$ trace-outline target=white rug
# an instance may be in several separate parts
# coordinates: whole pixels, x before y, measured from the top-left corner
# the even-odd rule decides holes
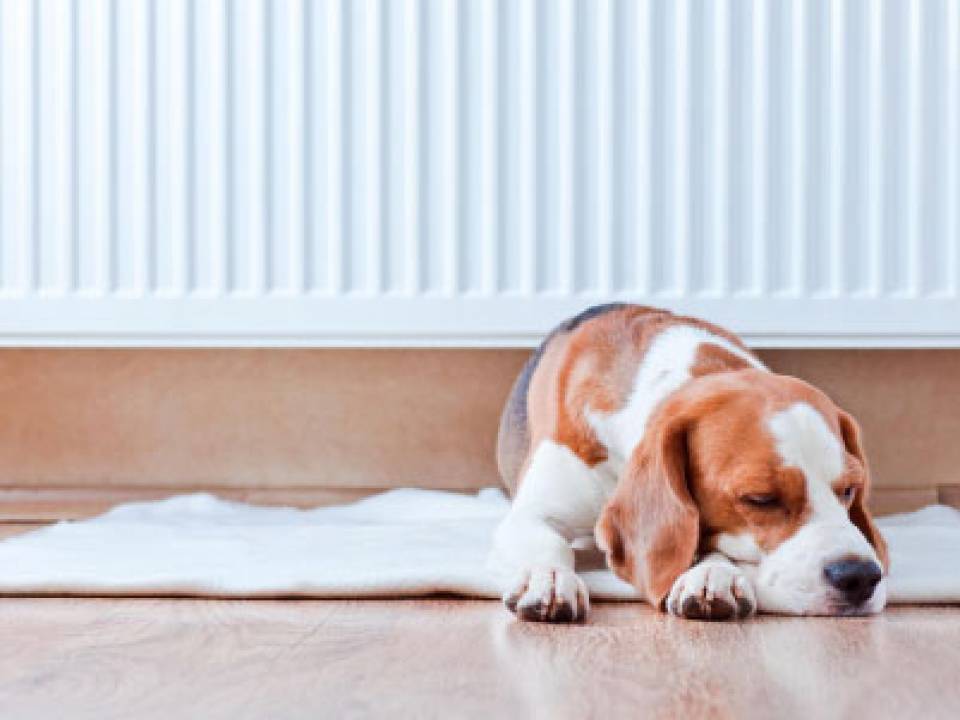
[[[125,504],[89,521],[64,522],[0,542],[0,594],[189,595],[227,597],[383,597],[421,595],[440,592],[479,597],[497,597],[497,583],[485,566],[491,533],[508,506],[500,490],[485,490],[474,496],[401,488],[348,505],[308,510],[260,507],[224,501],[207,494],[185,495],[158,502]],[[960,511],[943,506],[931,506],[918,512],[881,519],[879,523],[890,547],[892,564],[888,597],[892,603],[960,603]],[[582,573],[594,598],[633,599],[634,590],[605,570]]]

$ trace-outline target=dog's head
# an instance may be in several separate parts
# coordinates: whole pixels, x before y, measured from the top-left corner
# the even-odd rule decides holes
[[[886,598],[887,549],[865,506],[870,476],[855,420],[816,389],[796,379],[752,369],[695,379],[657,408],[619,486],[602,513],[595,533],[613,571],[640,589],[653,604],[660,606],[676,578],[692,564],[698,554],[716,549],[739,562],[754,580],[761,611],[795,614],[870,614],[883,609]]]

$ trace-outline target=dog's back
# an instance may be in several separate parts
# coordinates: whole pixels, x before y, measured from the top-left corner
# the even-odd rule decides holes
[[[625,303],[609,303],[591,307],[554,328],[527,361],[516,380],[501,416],[498,436],[497,451],[498,466],[503,483],[511,493],[515,490],[520,473],[530,448],[531,436],[529,424],[528,397],[534,374],[551,345],[561,336],[567,336],[586,322],[611,312],[630,307]]]
[[[554,432],[561,416],[569,420],[571,412],[575,415],[583,409],[564,407],[570,398],[555,396],[559,387],[575,395],[587,374],[593,373],[598,364],[607,366],[599,382],[608,384],[617,379],[626,386],[613,389],[614,396],[626,395],[632,386],[634,372],[646,348],[659,333],[671,325],[682,324],[701,328],[727,340],[744,352],[748,352],[737,337],[722,328],[695,318],[676,315],[665,309],[619,302],[593,306],[560,324],[552,331],[528,360],[514,384],[502,414],[498,435],[497,460],[502,480],[507,489],[514,494],[530,456],[535,433]],[[535,405],[541,416],[531,418],[531,395],[544,394]],[[595,443],[587,442],[581,437],[580,449],[588,452]],[[724,358],[719,358],[716,368],[706,368],[710,371],[727,367]]]

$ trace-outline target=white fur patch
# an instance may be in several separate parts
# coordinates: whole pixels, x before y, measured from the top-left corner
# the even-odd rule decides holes
[[[768,427],[775,440],[777,450],[785,466],[799,468],[807,479],[808,489],[811,483],[829,485],[844,471],[844,449],[820,413],[807,403],[798,402],[772,416],[768,422]]]
[[[715,549],[733,560],[751,563],[758,563],[762,557],[762,552],[753,536],[748,533],[719,533],[714,540]]]
[[[535,515],[548,521],[571,539],[579,536],[592,534],[594,524],[608,496],[614,489],[617,477],[608,471],[604,462],[592,467],[583,462],[569,447],[549,440],[541,442],[534,452],[530,465],[519,486],[512,506],[519,511]]]

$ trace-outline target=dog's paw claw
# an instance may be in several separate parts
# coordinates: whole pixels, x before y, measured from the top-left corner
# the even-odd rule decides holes
[[[540,622],[553,622],[557,623],[582,622],[586,617],[589,610],[589,595],[583,582],[573,571],[563,568],[533,568],[520,574],[503,597],[504,605],[521,620]]]
[[[741,570],[728,564],[707,562],[696,565],[685,572],[675,581],[666,603],[667,610],[674,615],[690,619],[722,621],[749,617],[757,610],[755,593],[749,581]]]

